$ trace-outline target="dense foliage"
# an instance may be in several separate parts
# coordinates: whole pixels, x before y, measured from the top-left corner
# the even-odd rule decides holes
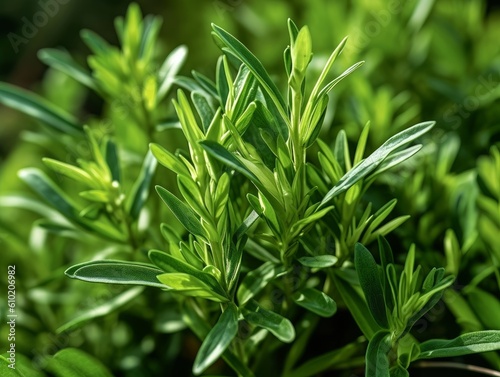
[[[0,358],[0,369],[6,376],[158,376],[174,370],[176,375],[305,376],[328,375],[407,376],[427,367],[472,368],[489,375],[500,369],[500,248],[496,238],[500,228],[500,153],[498,147],[499,47],[491,45],[500,28],[494,13],[486,17],[482,2],[463,1],[453,8],[446,2],[334,2],[324,9],[319,1],[310,1],[299,25],[284,17],[280,25],[288,34],[288,43],[243,43],[224,27],[212,24],[212,39],[223,54],[199,71],[186,68],[191,52],[198,58],[202,54],[183,44],[167,53],[161,43],[161,17],[144,15],[135,3],[115,23],[118,47],[90,30],[80,33],[90,52],[85,64],[63,49],[44,48],[37,55],[50,68],[44,79],[42,95],[0,82],[0,103],[36,119],[37,126],[21,134],[21,141],[1,166],[0,233],[3,272],[15,265],[15,306],[5,298],[0,305],[2,313],[16,313],[14,363],[9,348]],[[253,8],[243,3],[211,2],[217,15],[251,14]],[[102,102],[102,111],[90,114],[82,105],[86,96]],[[313,45],[334,52],[313,54]],[[13,279],[0,282],[10,293]],[[9,327],[1,331],[2,342],[9,337]]]

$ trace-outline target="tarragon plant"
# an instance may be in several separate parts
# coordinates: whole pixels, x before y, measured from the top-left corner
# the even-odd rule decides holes
[[[100,138],[91,124],[87,127],[35,96],[2,83],[0,101],[31,115],[68,138],[61,143],[87,138],[91,150],[87,159],[77,156],[73,164],[46,157],[45,166],[74,181],[78,192],[58,185],[37,168],[22,169],[20,175],[58,214],[47,221],[46,226],[91,235],[132,252],[112,258],[87,261],[70,266],[65,273],[71,278],[97,283],[148,286],[171,298],[170,304],[179,306],[182,321],[202,341],[191,370],[196,376],[209,371],[220,357],[239,376],[281,375],[290,377],[311,376],[328,369],[364,367],[366,376],[406,376],[412,361],[500,349],[500,331],[469,332],[453,340],[430,340],[420,343],[411,333],[412,328],[438,301],[456,277],[436,267],[424,275],[421,266],[416,266],[416,248],[412,246],[402,267],[394,258],[386,236],[407,219],[406,215],[386,221],[397,203],[394,199],[374,210],[364,195],[378,176],[418,152],[421,146],[412,143],[433,128],[434,122],[422,122],[393,135],[368,156],[364,153],[371,125],[365,125],[352,155],[345,131],[340,131],[334,141],[321,139],[321,130],[329,102],[329,94],[338,83],[362,65],[359,61],[332,79],[332,67],[348,41],[343,39],[316,76],[311,69],[312,41],[307,25],[299,29],[290,19],[288,25],[290,44],[284,51],[285,87],[284,92],[260,62],[238,39],[214,24],[211,29],[216,43],[223,51],[213,79],[194,71],[191,77],[176,76],[186,53],[183,47],[174,51],[159,68],[154,64],[155,40],[160,22],[155,18],[141,19],[137,6],[132,5],[125,20],[119,18],[116,25],[122,49],[117,50],[92,32],[82,33],[93,54],[88,61],[92,73],[77,65],[65,51],[42,51],[41,59],[87,86],[112,104],[109,109],[115,130]],[[304,361],[303,357],[314,333],[327,323],[333,328],[341,325],[334,319],[338,308],[349,310],[363,335],[353,342]],[[179,122],[173,122],[160,104],[174,84],[180,87],[172,104]],[[177,132],[179,127],[184,139],[175,145],[157,133]],[[142,161],[142,168],[123,174],[128,158]],[[378,239],[380,265],[366,246],[371,245]],[[285,355],[282,365],[267,362],[276,355]],[[122,118],[117,114],[115,98],[119,101]],[[150,195],[155,182],[157,196]],[[158,197],[166,206],[158,206]]]

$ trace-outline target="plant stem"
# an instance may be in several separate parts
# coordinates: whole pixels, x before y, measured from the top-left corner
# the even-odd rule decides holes
[[[292,97],[291,124],[291,133],[290,137],[294,168],[296,173],[302,174],[302,166],[305,162],[305,156],[300,133],[300,116],[302,101],[302,95],[300,90],[291,89]],[[296,198],[302,198],[304,190],[305,176],[300,178],[300,183],[297,189],[298,192],[294,193]]]
[[[413,367],[420,368],[446,368],[467,370],[473,372],[482,374],[490,376],[500,377],[500,372],[490,369],[483,367],[472,365],[454,362],[436,362],[422,361],[413,365]]]

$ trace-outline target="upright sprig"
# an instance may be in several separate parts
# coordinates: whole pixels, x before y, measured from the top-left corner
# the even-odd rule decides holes
[[[408,376],[408,369],[411,363],[417,360],[439,357],[452,357],[497,349],[500,344],[500,333],[496,331],[480,331],[464,334],[452,340],[430,340],[420,344],[410,333],[412,327],[430,310],[438,303],[444,292],[456,280],[453,275],[446,276],[444,268],[432,268],[424,279],[421,275],[421,265],[415,267],[415,246],[411,245],[402,271],[398,273],[390,246],[384,238],[379,238],[379,248],[381,265],[377,265],[370,251],[360,244],[355,245],[355,263],[360,285],[365,295],[367,306],[376,323],[375,332],[370,339],[366,353],[366,376]]]
[[[310,200],[315,189],[307,185],[305,165],[307,148],[313,144],[320,131],[328,100],[328,94],[339,81],[362,64],[362,62],[355,64],[338,77],[324,86],[324,82],[333,64],[345,45],[345,39],[333,52],[308,97],[305,92],[305,82],[309,64],[312,58],[312,42],[307,26],[299,30],[292,20],[288,20],[290,46],[284,51],[285,67],[288,77],[288,104],[257,58],[240,42],[224,30],[214,25],[213,33],[224,52],[240,61],[253,75],[260,85],[262,97],[256,101],[261,102],[264,106],[257,106],[256,114],[262,113],[262,117],[269,121],[269,126],[261,128],[260,135],[272,154],[275,162],[267,167],[262,157],[255,153],[249,153],[248,143],[238,143],[234,156],[234,164],[242,165],[240,169],[246,174],[259,190],[258,197],[252,195],[248,197],[253,208],[268,224],[277,245],[278,256],[286,267],[290,266],[297,251],[299,237],[307,228],[334,207],[320,208]],[[224,159],[212,148],[209,152],[217,158]]]

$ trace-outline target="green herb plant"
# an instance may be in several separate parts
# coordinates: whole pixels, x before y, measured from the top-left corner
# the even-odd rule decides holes
[[[132,5],[125,20],[117,19],[116,27],[122,47],[120,51],[89,31],[82,34],[93,53],[88,62],[92,73],[75,63],[66,52],[49,50],[41,53],[41,59],[98,93],[109,104],[108,115],[115,127],[111,133],[100,138],[91,123],[86,127],[36,96],[5,84],[0,85],[0,101],[39,119],[53,132],[65,134],[61,144],[87,139],[90,147],[89,159],[77,157],[74,164],[47,157],[43,161],[50,170],[77,182],[62,188],[38,168],[23,169],[19,175],[57,214],[45,222],[45,227],[88,236],[90,245],[113,245],[118,251],[105,258],[90,256],[76,261],[64,272],[69,278],[97,283],[156,287],[154,298],[168,297],[166,306],[154,306],[163,313],[180,313],[180,319],[201,341],[192,365],[192,374],[229,373],[228,368],[240,376],[281,375],[291,377],[311,376],[326,370],[364,368],[366,376],[407,376],[412,362],[423,359],[461,355],[500,349],[500,330],[467,332],[451,340],[433,339],[420,342],[411,332],[413,326],[438,302],[457,276],[441,267],[433,268],[425,274],[416,260],[416,246],[411,246],[402,266],[395,258],[386,237],[409,218],[405,215],[388,220],[397,203],[395,198],[377,208],[365,198],[372,184],[388,170],[413,156],[422,148],[413,142],[433,129],[435,122],[424,122],[405,128],[365,155],[371,124],[364,125],[352,156],[345,130],[338,133],[334,141],[319,138],[332,89],[363,64],[357,62],[332,80],[329,73],[348,41],[344,38],[325,63],[317,78],[311,73],[312,41],[307,25],[300,29],[289,19],[289,46],[283,51],[286,79],[284,92],[252,52],[225,30],[213,24],[212,35],[223,53],[217,63],[214,80],[193,70],[192,77],[177,76],[185,55],[185,48],[176,48],[159,68],[155,61],[155,43],[160,24],[157,18],[141,18],[138,6]],[[306,352],[323,326],[340,327],[335,315],[338,310],[348,310],[363,336],[319,355]],[[172,104],[179,122],[172,122],[164,100],[173,84],[179,87]],[[368,248],[377,240],[380,264]],[[182,135],[178,143],[170,142],[165,134]],[[62,328],[68,331],[79,323],[74,320]],[[278,355],[285,355],[282,366],[273,360]],[[114,99],[126,113],[117,114]],[[451,245],[448,252],[458,254],[456,245]],[[93,318],[85,315],[81,325]],[[215,362],[223,358],[226,368]],[[150,195],[154,183],[157,195]],[[156,167],[157,162],[170,171]],[[103,375],[108,372],[88,372]]]

